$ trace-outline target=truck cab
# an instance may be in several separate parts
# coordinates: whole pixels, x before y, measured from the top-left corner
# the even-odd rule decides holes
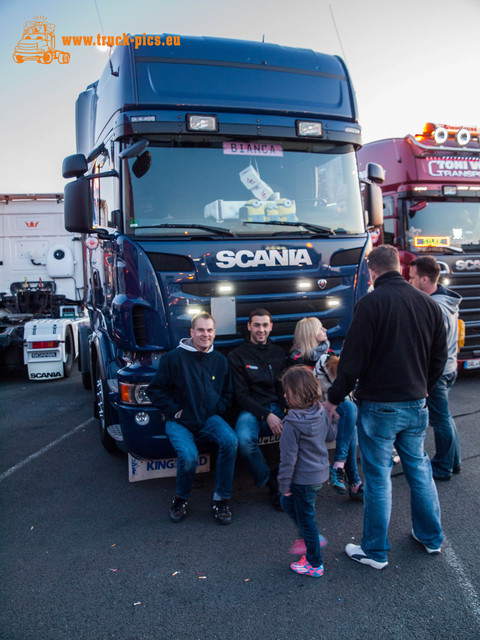
[[[363,211],[355,152],[362,142],[353,89],[345,65],[339,58],[306,50],[246,41],[178,36],[178,45],[168,46],[170,35],[154,36],[166,45],[153,47],[140,36],[132,36],[130,46],[116,47],[101,78],[80,95],[76,104],[77,154],[64,159],[64,178],[76,178],[65,187],[65,228],[85,234],[87,291],[85,300],[90,313],[89,370],[95,391],[95,413],[99,417],[102,441],[107,448],[117,446],[139,457],[162,457],[172,453],[160,416],[144,393],[163,354],[188,335],[192,316],[205,309],[216,317],[216,348],[226,352],[244,339],[249,311],[255,307],[267,307],[274,319],[273,341],[289,346],[297,320],[306,315],[318,317],[328,330],[331,343],[338,351],[349,325],[355,301],[369,289],[366,258],[371,246],[368,229],[381,222],[381,198],[374,167],[367,170],[366,184],[370,205]]]
[[[460,317],[465,324],[465,338],[458,354],[459,368],[480,369],[480,131],[478,127],[465,127],[427,123],[420,134],[368,143],[358,151],[359,171],[365,171],[369,163],[377,162],[385,169],[385,181],[382,185],[384,214],[383,223],[373,242],[391,244],[399,248],[404,276],[408,279],[408,265],[416,257],[427,254],[435,256],[441,267],[440,282],[461,295]]]

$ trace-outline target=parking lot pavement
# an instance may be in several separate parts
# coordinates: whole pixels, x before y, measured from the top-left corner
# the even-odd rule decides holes
[[[476,545],[480,523],[480,480],[479,387],[480,375],[461,376],[451,394],[463,449],[463,471],[450,482],[438,483],[446,541],[440,556],[430,556],[410,537],[409,493],[400,465],[393,468],[393,508],[390,532],[389,566],[380,572],[353,562],[344,554],[344,544],[361,540],[362,506],[323,487],[317,505],[319,530],[330,540],[324,551],[325,575],[317,580],[294,574],[288,567],[293,558],[286,553],[296,533],[287,517],[271,508],[266,492],[254,488],[244,469],[238,463],[232,504],[234,524],[220,528],[210,513],[213,473],[197,475],[186,520],[176,525],[169,522],[167,512],[176,486],[173,478],[129,484],[125,456],[108,454],[99,443],[97,424],[91,417],[91,395],[81,387],[78,375],[65,380],[34,384],[22,379],[1,379],[0,478],[2,529],[0,564],[2,570],[0,627],[2,640],[113,639],[118,640],[165,639],[200,640],[249,638],[253,640],[297,640],[347,637],[356,640],[399,639],[477,640],[480,636],[480,583]],[[431,454],[434,440],[429,432],[426,447]],[[267,453],[275,459],[274,448]]]

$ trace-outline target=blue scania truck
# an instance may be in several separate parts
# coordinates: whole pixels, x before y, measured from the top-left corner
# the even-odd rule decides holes
[[[118,447],[138,458],[163,458],[173,455],[158,411],[144,394],[163,353],[177,346],[180,339],[188,335],[192,315],[204,309],[216,318],[216,348],[225,352],[242,342],[250,309],[263,306],[273,314],[273,341],[289,345],[297,321],[304,316],[317,316],[326,328],[333,347],[339,350],[350,322],[354,304],[368,289],[368,272],[365,259],[371,247],[369,229],[381,224],[381,168],[370,163],[363,186],[359,182],[355,153],[362,143],[354,91],[342,59],[308,50],[263,43],[216,38],[175,36],[175,46],[168,46],[168,35],[156,39],[165,45],[149,46],[153,39],[131,37],[131,44],[115,48],[100,79],[79,95],[76,105],[77,153],[64,159],[63,176],[72,179],[65,187],[65,229],[84,234],[86,300],[91,326],[81,331],[80,368],[85,387],[93,386],[95,414],[99,420],[102,444],[111,451]]]

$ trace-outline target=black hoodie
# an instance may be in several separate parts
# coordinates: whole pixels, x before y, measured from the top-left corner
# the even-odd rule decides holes
[[[202,428],[209,417],[223,414],[231,403],[232,397],[231,378],[226,358],[211,347],[207,352],[197,351],[193,346],[191,339],[183,339],[177,348],[163,355],[154,379],[147,389],[147,395],[153,404],[161,410],[166,420],[173,420],[180,423],[194,433]],[[182,409],[180,419],[174,416]]]

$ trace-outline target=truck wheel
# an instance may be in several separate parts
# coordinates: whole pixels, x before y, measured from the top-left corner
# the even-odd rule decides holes
[[[81,376],[83,388],[86,390],[91,390],[92,388],[92,383],[91,376],[90,372],[81,372]]]
[[[66,52],[60,52],[58,56],[58,60],[60,64],[66,64],[70,62],[70,53]]]
[[[117,447],[115,441],[108,433],[107,428],[111,423],[106,397],[105,382],[103,381],[99,363],[97,360],[95,367],[95,414],[99,422],[101,443],[109,453],[117,452]]]
[[[72,332],[71,328],[67,327],[65,338],[64,348],[65,352],[65,360],[63,364],[64,374],[66,378],[70,376],[73,368],[74,358],[74,344]]]
[[[49,52],[45,52],[41,58],[37,61],[43,64],[49,64],[51,63],[53,59],[53,55],[52,53],[48,51]]]

